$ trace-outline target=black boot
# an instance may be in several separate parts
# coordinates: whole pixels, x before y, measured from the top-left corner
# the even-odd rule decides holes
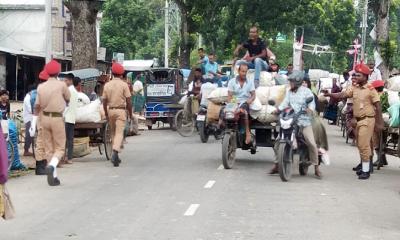
[[[36,161],[36,164],[35,175],[46,175],[46,168],[47,162],[46,160],[42,160],[40,161]]]
[[[372,155],[370,158],[370,166],[369,173],[373,174],[374,170],[373,159]]]
[[[370,173],[368,172],[361,172],[358,177],[360,180],[365,180],[369,179],[370,175]]]
[[[114,150],[112,155],[111,162],[113,163],[114,167],[119,167],[119,163],[121,162],[118,155],[118,152]]]
[[[353,171],[356,171],[357,172],[361,170],[362,168],[362,163],[360,163],[355,167],[353,167]]]

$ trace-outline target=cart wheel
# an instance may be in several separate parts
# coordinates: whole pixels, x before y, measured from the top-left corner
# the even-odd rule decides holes
[[[109,160],[111,159],[112,149],[112,144],[111,129],[109,123],[106,123],[104,131],[103,141],[105,152],[105,153],[107,160]]]
[[[195,128],[195,121],[193,117],[189,114],[185,114],[184,110],[179,110],[181,111],[178,111],[175,117],[175,124],[177,131],[181,136],[185,137],[189,137],[193,135]],[[185,118],[185,115],[189,115],[187,116]]]
[[[10,171],[15,158],[14,146],[13,145],[11,141],[7,141],[8,158],[8,170]]]
[[[278,155],[277,153],[279,174],[282,181],[286,182],[290,180],[292,175],[293,152],[291,145],[287,143],[281,143],[279,146]]]
[[[235,133],[225,133],[224,137],[222,141],[222,157],[223,165],[225,169],[231,169],[233,166],[235,161],[236,155],[236,147],[237,149],[236,142],[236,138]]]

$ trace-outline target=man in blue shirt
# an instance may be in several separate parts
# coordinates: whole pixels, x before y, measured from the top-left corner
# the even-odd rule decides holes
[[[304,74],[299,71],[294,71],[288,78],[290,85],[290,90],[286,94],[285,98],[278,108],[279,112],[289,107],[293,109],[295,113],[300,112],[303,107],[305,107],[307,98],[314,98],[313,94],[309,88],[302,86],[304,78]],[[302,130],[303,135],[305,139],[308,149],[310,159],[315,168],[315,175],[319,178],[323,177],[319,169],[318,153],[318,149],[315,140],[311,123],[313,117],[312,115],[315,110],[315,104],[314,100],[310,103],[309,103],[306,109],[307,114],[301,114],[298,119],[298,124]],[[274,168],[269,173],[274,174],[278,172],[277,164],[276,162]]]
[[[250,125],[249,118],[249,107],[254,101],[256,96],[255,93],[255,89],[254,82],[246,79],[248,68],[247,64],[240,64],[239,67],[239,75],[235,78],[230,80],[228,84],[228,102],[232,102],[235,98],[239,106],[239,112],[240,116],[244,123],[246,130],[246,138],[245,143],[250,145],[251,139]]]
[[[199,48],[198,50],[198,54],[200,59],[198,62],[198,63],[201,67],[203,75],[204,74],[206,74],[205,68],[206,64],[210,61],[209,60],[203,48]]]
[[[216,60],[216,57],[214,53],[210,53],[208,56],[208,61],[205,65],[205,73],[204,77],[205,79],[209,79],[213,82],[218,84],[218,87],[222,87],[222,83],[227,81],[229,80],[228,76],[223,76],[221,72],[218,69],[218,63],[214,60]]]

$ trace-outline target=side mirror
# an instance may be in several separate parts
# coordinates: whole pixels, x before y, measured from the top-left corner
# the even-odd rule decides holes
[[[314,97],[308,97],[306,100],[307,105],[308,104],[311,103],[314,99]]]
[[[275,106],[276,102],[275,101],[271,99],[272,100],[268,100],[268,105],[273,106]]]

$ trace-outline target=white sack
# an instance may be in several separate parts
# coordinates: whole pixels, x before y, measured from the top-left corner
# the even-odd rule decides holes
[[[82,92],[78,92],[77,96],[78,102],[77,106],[79,107],[77,108],[82,107],[85,105],[90,104],[90,102],[91,102],[89,98],[86,94]]]
[[[256,97],[252,104],[248,107],[250,107],[250,110],[256,111],[260,111],[262,109],[262,105],[259,99]]]
[[[388,94],[388,102],[390,106],[392,106],[400,102],[399,92],[391,91],[388,90],[387,92]]]
[[[261,86],[256,89],[256,96],[260,101],[262,105],[266,105],[268,104],[270,89],[269,87]]]
[[[281,104],[285,97],[287,89],[285,88],[288,86],[284,85],[277,85],[279,86],[274,86],[270,88],[269,95],[269,100],[274,100],[275,102],[275,106],[279,106]]]
[[[388,81],[387,82],[387,89],[391,91],[393,91],[400,92],[400,76],[395,76],[391,78],[390,77]]]
[[[216,85],[209,82],[202,84],[201,89],[201,105],[207,106],[208,104],[208,100],[207,100],[212,91],[214,91],[217,87]]]
[[[188,96],[186,95],[185,95],[180,99],[179,104],[181,105],[185,105],[187,101]]]
[[[209,100],[216,104],[220,104],[228,101],[228,88],[218,88],[214,90],[209,94],[208,99]]]
[[[97,122],[101,121],[101,116],[100,109],[101,103],[99,99],[96,100],[86,105],[77,108],[76,118],[76,122],[79,123]]]
[[[259,121],[263,123],[270,123],[275,122],[278,120],[278,116],[275,114],[272,113],[277,109],[273,106],[267,105],[263,105],[262,109],[259,113],[257,119]]]

